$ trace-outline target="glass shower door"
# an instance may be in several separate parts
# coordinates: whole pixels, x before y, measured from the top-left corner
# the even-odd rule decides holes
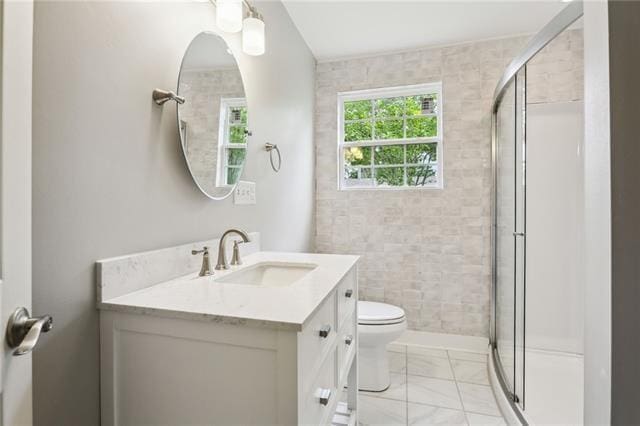
[[[497,85],[492,106],[492,169],[493,173],[492,226],[492,261],[491,362],[502,391],[510,400],[513,413],[521,422],[543,424],[582,424],[583,357],[583,291],[580,270],[581,191],[583,174],[583,74],[584,70],[582,25],[573,25],[583,15],[582,2],[572,2],[529,41],[521,53],[510,62]]]
[[[525,319],[526,269],[526,66],[516,74],[515,81],[515,119],[516,123],[515,140],[515,164],[514,201],[515,217],[513,234],[515,255],[514,275],[515,321],[514,327],[515,331],[515,362],[514,366],[515,388],[515,401],[524,409],[525,395],[525,375],[524,371],[525,351]]]
[[[511,394],[515,394],[515,258],[515,249],[513,232],[515,228],[515,181],[516,177],[515,162],[516,118],[515,78],[508,85],[498,107],[495,119],[496,144],[495,149],[496,162],[495,227],[495,295],[496,299],[495,310],[495,346],[502,370],[501,372],[508,390]]]
[[[525,72],[520,72],[508,84],[496,111],[495,124],[496,139],[495,154],[496,181],[495,186],[495,281],[495,346],[501,368],[501,373],[510,396],[522,406],[524,390],[524,344],[525,250],[525,202],[526,198],[525,183],[525,95]]]

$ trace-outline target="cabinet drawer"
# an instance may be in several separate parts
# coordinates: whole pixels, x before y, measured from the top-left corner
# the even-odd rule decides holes
[[[327,353],[333,346],[337,332],[335,307],[336,303],[335,296],[333,292],[324,302],[322,306],[319,308],[299,335],[298,345],[300,356],[300,363],[306,384],[315,377],[314,371],[317,366],[324,358]]]
[[[338,368],[338,380],[340,381],[347,372],[349,365],[348,363],[350,355],[355,349],[357,343],[356,338],[356,332],[355,309],[351,314],[344,318],[343,324],[339,331],[337,340]]]
[[[352,268],[342,280],[338,286],[336,295],[337,299],[337,306],[339,326],[341,326],[347,314],[351,312],[354,308],[358,297],[356,281],[356,269]]]
[[[301,424],[310,425],[318,425],[326,423],[326,419],[331,415],[336,401],[339,397],[337,390],[336,369],[336,352],[334,349],[326,358],[319,371],[316,379],[308,390],[303,398],[302,409],[300,416]]]

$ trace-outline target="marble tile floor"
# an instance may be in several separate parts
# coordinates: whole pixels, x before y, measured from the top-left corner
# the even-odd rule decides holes
[[[420,347],[393,343],[387,347],[391,374],[391,385],[385,392],[359,392],[359,422],[361,426],[376,425],[505,425],[489,383],[486,354]]]

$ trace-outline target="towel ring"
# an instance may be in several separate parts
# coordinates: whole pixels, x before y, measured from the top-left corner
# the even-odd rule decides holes
[[[282,160],[280,151],[277,145],[277,144],[266,143],[265,146],[266,151],[270,153],[270,160],[271,166],[275,172],[279,172],[279,171],[281,167]],[[274,150],[277,154],[278,160],[278,166],[276,167],[274,163],[274,155],[273,157]]]

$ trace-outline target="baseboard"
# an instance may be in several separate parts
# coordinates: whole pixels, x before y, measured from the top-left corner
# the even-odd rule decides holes
[[[485,337],[459,335],[438,333],[410,330],[406,330],[398,340],[394,343],[422,346],[434,348],[448,349],[462,351],[484,353],[488,353],[489,340]]]

